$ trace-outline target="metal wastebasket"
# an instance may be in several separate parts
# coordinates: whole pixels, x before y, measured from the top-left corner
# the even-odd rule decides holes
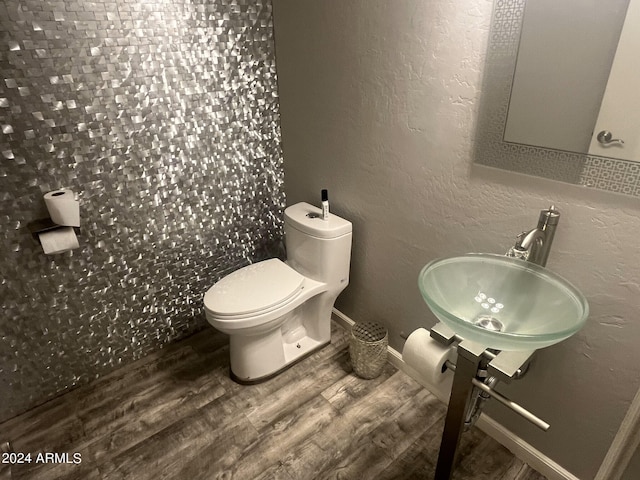
[[[352,366],[355,373],[362,378],[369,379],[375,378],[380,375],[387,360],[388,333],[385,327],[375,322],[366,322],[364,323],[357,323],[352,326],[349,346],[349,350]]]

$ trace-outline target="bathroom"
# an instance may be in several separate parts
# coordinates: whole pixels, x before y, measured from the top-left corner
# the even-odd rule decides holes
[[[8,0],[0,6],[1,47],[0,117],[3,130],[0,218],[3,226],[0,343],[1,422],[129,364],[208,326],[202,317],[202,295],[214,281],[250,262],[282,255],[283,207],[302,201],[318,204],[322,187],[329,190],[332,211],[354,223],[350,283],[334,306],[355,321],[376,320],[388,327],[390,346],[399,351],[411,330],[436,323],[420,296],[416,283],[419,270],[430,260],[470,252],[504,253],[519,232],[531,228],[539,210],[553,203],[563,214],[547,266],[575,284],[588,298],[591,312],[585,327],[569,340],[541,351],[526,378],[502,390],[553,425],[547,433],[540,432],[509,411],[491,406],[490,416],[579,480],[594,479],[640,385],[638,342],[640,327],[633,322],[640,306],[637,233],[640,226],[640,179],[627,195],[480,165],[474,160],[493,0],[311,1],[307,0],[98,2]],[[62,187],[77,191],[81,207],[80,247],[67,254],[45,256],[26,224],[47,214],[41,195]],[[640,464],[634,457],[626,478],[637,478]]]

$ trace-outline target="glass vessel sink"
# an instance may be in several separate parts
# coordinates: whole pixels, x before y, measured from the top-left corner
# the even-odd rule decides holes
[[[534,350],[555,344],[573,335],[584,325],[589,311],[588,302],[578,290],[563,278],[544,268],[524,260],[491,254],[468,254],[460,256],[432,261],[423,268],[419,276],[419,288],[427,304],[436,317],[463,338],[479,343],[488,348],[500,350]]]

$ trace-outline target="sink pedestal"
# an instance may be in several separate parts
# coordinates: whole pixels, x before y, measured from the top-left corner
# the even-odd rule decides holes
[[[458,346],[458,354],[454,379],[448,407],[435,475],[435,480],[450,480],[456,458],[458,445],[465,425],[467,408],[474,386],[472,382],[475,378],[483,358],[484,347],[470,341],[462,341]]]
[[[449,362],[445,365],[455,371],[435,475],[435,480],[450,480],[456,460],[458,445],[466,424],[472,425],[480,412],[483,400],[479,401],[475,396],[482,394],[485,398],[492,397],[511,409],[546,432],[549,425],[522,407],[500,394],[492,388],[498,381],[510,382],[523,376],[535,351],[504,351],[488,350],[484,345],[464,339],[444,324],[439,323],[430,330],[431,337],[447,347],[457,343],[457,359],[455,365]]]

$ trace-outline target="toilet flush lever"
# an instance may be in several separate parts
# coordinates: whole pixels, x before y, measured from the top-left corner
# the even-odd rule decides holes
[[[605,146],[615,144],[624,144],[624,141],[621,139],[616,139],[612,138],[614,136],[613,135],[610,131],[604,130],[597,135],[597,140],[600,144]]]

